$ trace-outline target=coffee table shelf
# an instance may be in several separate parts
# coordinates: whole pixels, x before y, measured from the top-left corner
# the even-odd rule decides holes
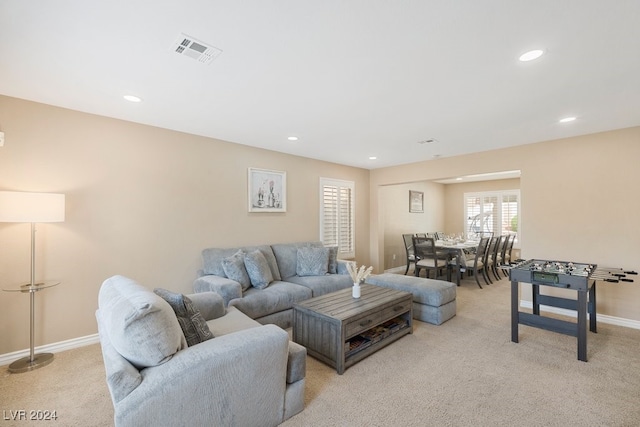
[[[309,355],[335,368],[340,375],[347,368],[407,334],[412,333],[412,297],[411,293],[365,284],[361,286],[361,298],[353,299],[350,288],[310,299],[293,305],[293,341],[305,346]],[[360,345],[351,347],[355,340],[362,341]]]

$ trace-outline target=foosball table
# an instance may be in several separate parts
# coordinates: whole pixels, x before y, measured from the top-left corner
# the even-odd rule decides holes
[[[596,294],[596,281],[616,282],[634,282],[629,276],[638,274],[634,271],[625,271],[619,268],[609,268],[599,267],[595,264],[556,261],[538,260],[533,259],[513,264],[509,271],[511,283],[511,318],[512,342],[518,343],[518,325],[522,324],[577,337],[578,353],[578,360],[587,362],[587,312],[589,316],[589,331],[597,333]],[[544,305],[577,311],[577,323],[546,317],[540,315],[540,305]],[[519,308],[519,282],[532,284],[532,313],[520,312]],[[577,291],[577,300],[548,295],[540,294],[540,285],[573,290]]]

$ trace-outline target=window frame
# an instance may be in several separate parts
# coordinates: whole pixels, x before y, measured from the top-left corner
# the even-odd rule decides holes
[[[469,229],[471,216],[480,215],[489,212],[494,213],[493,210],[484,210],[485,203],[480,203],[480,213],[469,214],[469,204],[468,202],[470,198],[478,198],[482,200],[489,197],[493,197],[497,198],[497,210],[496,215],[499,217],[493,219],[493,230],[494,236],[503,234],[502,230],[503,218],[503,206],[505,197],[516,196],[517,209],[516,213],[517,219],[517,229],[505,231],[504,234],[510,233],[516,235],[516,242],[520,241],[521,219],[521,193],[519,189],[513,189],[509,190],[469,192],[463,193],[463,219],[465,236],[474,232]],[[481,220],[481,226],[484,230],[484,221]]]
[[[350,259],[355,258],[355,193],[356,189],[354,181],[343,180],[330,178],[320,177],[319,184],[319,219],[319,232],[320,240],[326,246],[338,246],[338,257],[341,259]],[[325,187],[335,187],[337,195],[337,205],[332,209],[336,211],[332,219],[333,224],[328,228],[333,228],[333,231],[327,231],[328,222],[325,198]],[[346,223],[348,235],[346,238],[346,248],[344,241],[343,233],[338,229],[344,221],[341,215],[345,208],[342,203],[349,203],[347,208],[349,217]],[[349,197],[346,201],[340,196],[340,192],[345,189],[349,190]],[[332,241],[327,244],[326,239],[326,233],[332,234]]]

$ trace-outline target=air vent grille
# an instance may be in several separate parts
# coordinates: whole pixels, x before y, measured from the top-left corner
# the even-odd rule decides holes
[[[186,56],[205,64],[209,64],[221,54],[222,50],[182,33],[172,46],[172,50],[178,54]]]

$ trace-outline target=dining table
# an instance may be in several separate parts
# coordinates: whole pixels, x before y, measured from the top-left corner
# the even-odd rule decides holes
[[[458,240],[435,240],[435,246],[436,250],[447,251],[452,258],[455,256],[456,260],[457,272],[460,272],[460,267],[465,266],[466,268],[466,254],[475,252],[479,242],[474,240],[456,241]],[[456,274],[456,284],[460,286],[460,274]]]

